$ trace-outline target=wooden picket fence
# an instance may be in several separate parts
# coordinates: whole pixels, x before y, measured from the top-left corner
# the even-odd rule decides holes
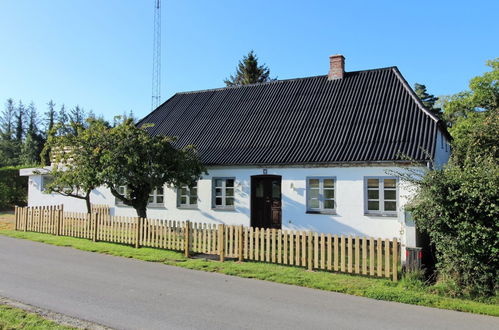
[[[391,240],[328,234],[306,231],[298,231],[255,228],[251,227],[208,224],[145,218],[112,216],[105,212],[84,213],[64,212],[62,206],[47,206],[45,207],[16,207],[16,230],[37,232],[131,245],[182,251],[187,257],[193,253],[215,255],[223,262],[226,258],[234,258],[240,261],[248,260],[302,267],[312,270],[322,270],[389,278],[398,281],[399,253],[400,246],[396,239]]]

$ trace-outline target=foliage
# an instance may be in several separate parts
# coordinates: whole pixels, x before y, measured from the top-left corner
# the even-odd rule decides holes
[[[270,78],[270,71],[265,64],[261,65],[258,64],[258,58],[254,52],[250,51],[239,63],[235,74],[224,80],[225,86],[234,86],[252,84],[257,83],[261,83],[271,81],[276,79]]]
[[[108,128],[103,120],[88,120],[88,127],[85,128],[80,124],[72,122],[65,125],[59,124],[55,125],[51,131],[44,149],[44,154],[51,152],[53,163],[50,174],[55,179],[46,186],[46,192],[51,193],[55,192],[65,196],[72,197],[85,200],[88,214],[91,212],[91,208],[90,197],[91,191],[103,184],[100,174],[103,170],[100,166],[101,162],[103,138],[106,134]],[[66,134],[58,135],[57,132],[68,132],[74,130],[74,134]],[[48,158],[43,155],[42,158]]]
[[[137,249],[133,247],[119,244],[99,242],[95,243],[89,240],[44,234],[26,232],[6,231],[0,231],[0,234],[37,241],[60,246],[67,246],[86,251],[96,252],[153,262],[158,262],[168,265],[209,272],[215,272],[229,275],[262,280],[348,294],[382,300],[392,301],[489,315],[499,316],[499,307],[497,300],[491,299],[483,302],[445,297],[431,292],[433,287],[428,288],[424,286],[410,285],[403,281],[395,282],[385,279],[319,271],[310,272],[303,268],[255,262],[239,262],[231,261],[219,262],[201,258],[186,259],[182,253],[166,250],[151,248],[144,248]],[[411,283],[417,280],[411,278]]]
[[[44,162],[48,164],[51,161],[47,158],[42,160],[40,154],[48,137],[49,131],[58,123],[61,127],[61,133],[68,134],[77,134],[78,128],[87,124],[86,119],[95,116],[92,112],[87,113],[82,107],[76,106],[67,112],[64,103],[58,112],[56,109],[56,105],[52,100],[47,103],[47,111],[43,113],[39,113],[32,102],[26,107],[21,100],[17,103],[9,99],[5,102],[5,107],[0,116],[0,166],[7,166],[28,165],[37,166]],[[48,158],[48,152],[44,155]]]
[[[151,136],[146,129],[136,127],[132,119],[126,119],[108,131],[101,160],[102,170],[101,177],[106,186],[110,189],[112,194],[126,205],[134,207],[139,217],[146,217],[146,209],[150,192],[167,184],[175,186],[190,185],[205,171],[193,146],[177,149],[173,145],[174,139],[164,136]],[[124,195],[119,193],[119,186],[126,186],[128,195]]]
[[[0,169],[0,210],[13,209],[16,204],[21,206],[26,205],[27,198],[28,182],[27,177],[21,177],[19,174],[19,169],[22,167],[4,167]]]
[[[440,274],[454,279],[462,294],[474,296],[492,296],[498,288],[499,250],[499,165],[491,156],[481,157],[477,162],[466,162],[461,166],[451,164],[440,170],[431,171],[424,176],[423,180],[418,183],[420,189],[413,205],[409,208],[419,228],[427,233],[437,250],[437,269]]]
[[[487,61],[487,65],[493,70],[487,72],[480,76],[474,77],[469,84],[470,89],[452,96],[444,102],[444,119],[451,123],[450,133],[454,136],[456,130],[459,130],[461,124],[465,124],[466,119],[478,113],[499,108],[499,58]]]
[[[449,290],[449,294],[471,296],[491,296],[497,293],[499,286],[499,164],[498,160],[499,134],[499,87],[499,62],[495,60],[487,63],[494,70],[471,80],[470,90],[457,94],[445,103],[444,116],[451,122],[452,146],[453,154],[448,164],[443,168],[428,172],[421,180],[411,180],[419,188],[409,208],[418,227],[429,235],[437,253],[437,269],[439,276],[439,291]]]
[[[441,109],[436,107],[435,108],[435,104],[439,99],[439,98],[427,92],[427,87],[424,85],[417,83],[415,83],[414,88],[414,90],[416,94],[420,99],[425,107],[429,110],[436,115],[440,115],[441,113]]]

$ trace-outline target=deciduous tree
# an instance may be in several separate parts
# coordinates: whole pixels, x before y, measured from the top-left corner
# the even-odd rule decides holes
[[[136,127],[131,119],[126,119],[116,126],[110,129],[106,138],[106,146],[103,151],[101,176],[105,184],[114,196],[125,204],[134,207],[139,217],[146,217],[149,195],[154,189],[161,188],[166,184],[174,186],[190,185],[203,173],[204,169],[193,146],[178,149],[174,148],[174,139],[164,136],[152,136],[143,128]],[[127,195],[120,194],[119,186],[127,186]]]

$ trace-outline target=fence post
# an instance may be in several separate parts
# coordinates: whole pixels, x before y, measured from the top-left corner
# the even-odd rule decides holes
[[[393,256],[392,254],[393,262],[393,270],[392,268],[393,274],[393,281],[397,281],[398,280],[397,275],[398,277],[398,245],[397,238],[394,238],[393,241]]]
[[[308,247],[308,254],[307,258],[308,268],[309,271],[312,271],[313,267],[313,244],[312,239],[313,237],[311,232],[309,231],[307,235],[308,237],[307,241]]]
[[[61,226],[63,214],[61,209],[58,209],[53,211],[57,211],[57,215],[56,230],[56,236],[60,236],[61,232]]]
[[[224,262],[225,257],[224,255],[225,243],[224,239],[225,237],[224,233],[225,231],[224,224],[220,224],[218,227],[218,235],[219,247],[218,247],[220,259],[221,262]]]
[[[94,227],[93,238],[93,242],[97,242],[98,231],[99,213],[94,213]]]
[[[15,209],[15,228],[16,232],[18,230],[19,216],[18,206],[16,204]]]
[[[140,246],[140,238],[142,223],[142,219],[143,218],[139,217],[135,219],[137,219],[137,223],[135,239],[135,248],[139,248]]]
[[[23,207],[23,215],[25,224],[24,227],[24,232],[28,231],[27,230],[28,225],[29,209],[28,207]]]
[[[238,237],[238,252],[239,262],[243,262],[243,225],[241,225],[239,226]]]
[[[190,221],[187,220],[185,223],[184,230],[184,254],[187,259],[189,257],[190,241],[190,232],[191,226]]]

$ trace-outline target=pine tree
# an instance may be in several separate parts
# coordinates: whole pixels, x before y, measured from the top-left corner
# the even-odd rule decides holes
[[[12,99],[8,99],[5,105],[5,109],[2,113],[1,123],[0,132],[1,130],[0,139],[0,167],[14,165],[18,164],[19,149],[19,145],[14,139],[14,129],[16,117],[16,112],[15,105]]]
[[[25,139],[22,144],[21,151],[20,160],[23,165],[35,165],[40,163],[40,154],[43,147],[45,141],[43,137],[40,133],[38,128],[39,122],[38,116],[35,105],[31,103],[26,110],[27,122],[27,128],[26,135]]]
[[[71,110],[69,115],[71,130],[71,134],[76,135],[78,134],[78,127],[85,127],[86,125],[86,114],[85,110],[78,105],[77,105],[72,109]]]
[[[23,139],[25,131],[25,122],[24,124],[25,118],[24,119],[26,110],[24,106],[21,100],[20,99],[17,109],[15,117],[16,122],[15,135],[15,140],[19,143],[21,143]]]
[[[252,49],[239,63],[235,75],[232,75],[228,78],[223,81],[228,86],[235,86],[266,82],[271,81],[276,79],[274,78],[270,78],[270,71],[268,67],[264,64],[260,65],[258,63],[258,58]]]
[[[416,94],[421,100],[424,106],[433,113],[437,115],[438,117],[441,113],[441,109],[437,107],[435,107],[435,103],[439,100],[439,98],[427,92],[427,88],[424,84],[415,83],[414,88]]]
[[[7,140],[11,140],[13,136],[13,131],[15,116],[15,106],[13,101],[10,97],[5,104],[5,109],[2,114],[0,132],[1,130],[1,138]]]
[[[47,136],[49,131],[53,128],[57,120],[57,112],[55,109],[55,105],[57,105],[51,99],[47,104],[48,108],[46,112],[45,113],[45,127],[44,132],[45,130],[45,135]]]

